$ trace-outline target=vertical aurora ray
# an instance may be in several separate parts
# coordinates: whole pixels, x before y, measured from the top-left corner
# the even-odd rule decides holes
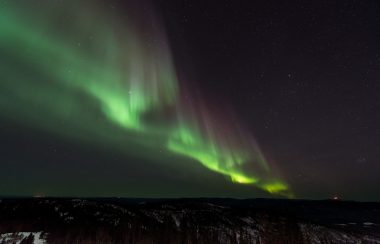
[[[160,50],[160,57],[154,57],[154,50],[146,50],[140,45],[144,41],[139,39],[139,36],[129,32],[127,27],[123,34],[115,38],[116,27],[110,28],[113,24],[106,25],[99,22],[102,31],[97,30],[98,25],[86,29],[87,32],[96,33],[96,37],[101,40],[91,41],[95,37],[91,36],[83,43],[79,37],[77,42],[71,43],[53,36],[48,27],[42,28],[36,24],[32,30],[29,26],[34,20],[23,20],[14,15],[5,13],[1,17],[1,43],[5,52],[11,52],[11,55],[20,60],[24,60],[35,69],[43,73],[47,72],[55,78],[53,82],[60,82],[59,85],[68,86],[74,89],[80,89],[95,97],[101,102],[104,113],[114,122],[129,129],[141,130],[142,125],[140,118],[144,112],[175,102],[176,84],[173,69],[168,59]],[[65,35],[77,36],[83,30],[70,26]],[[88,18],[93,20],[106,18],[94,10],[96,14]],[[46,21],[51,23],[58,22],[60,18],[49,17]],[[87,45],[93,48],[85,51],[80,45]]]
[[[194,159],[210,170],[217,172],[230,178],[232,182],[242,184],[252,184],[271,193],[281,194],[289,197],[293,195],[289,190],[287,185],[279,179],[275,177],[254,139],[237,126],[233,126],[233,122],[228,120],[225,114],[224,118],[212,114],[206,105],[199,102],[188,104],[181,103],[180,108],[177,113],[179,127],[171,132],[168,142],[168,148],[174,152],[181,154]]]
[[[196,160],[208,169],[228,177],[235,183],[252,184],[271,193],[289,194],[288,187],[271,169],[254,140],[238,127],[216,121],[215,117],[200,103],[196,105],[183,102],[177,78],[167,43],[153,15],[148,17],[152,22],[142,24],[133,18],[127,18],[101,1],[84,1],[79,5],[73,1],[56,2],[48,1],[27,1],[17,1],[3,5],[0,9],[0,117],[14,117],[19,121],[33,124],[42,128],[49,127],[53,131],[58,130],[55,126],[45,122],[47,117],[63,119],[68,127],[77,130],[87,130],[92,136],[100,141],[118,136],[107,133],[100,133],[97,122],[84,123],[72,116],[85,116],[89,113],[86,103],[79,103],[84,95],[95,100],[104,119],[122,128],[127,138],[133,133],[142,143],[151,147],[158,146],[166,148],[168,153],[178,154]],[[80,9],[86,9],[85,15]],[[42,117],[35,114],[47,115]],[[150,143],[154,139],[157,143]]]

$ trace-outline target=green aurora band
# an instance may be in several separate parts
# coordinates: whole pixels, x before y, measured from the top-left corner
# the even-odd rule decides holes
[[[18,0],[10,2],[1,2],[0,10],[0,116],[11,119],[64,136],[101,142],[110,141],[118,145],[119,150],[126,150],[117,138],[127,138],[128,142],[144,147],[165,149],[167,154],[176,154],[196,160],[208,169],[226,176],[236,183],[254,185],[268,192],[288,196],[292,195],[287,184],[269,166],[255,141],[239,128],[223,122],[221,126],[203,103],[190,103],[183,98],[168,46],[159,22],[152,12],[146,11],[144,20],[118,13],[117,9],[103,1],[50,1],[38,0],[24,1]],[[106,123],[111,123],[123,129],[124,134],[114,133]],[[101,116],[94,116],[93,105],[99,109]],[[58,128],[55,123],[64,123],[65,132]],[[134,152],[142,156],[142,152]]]

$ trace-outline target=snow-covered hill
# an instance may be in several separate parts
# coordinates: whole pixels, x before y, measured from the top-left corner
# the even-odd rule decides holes
[[[224,199],[121,199],[117,198],[101,199],[31,198],[27,199],[1,199],[0,204],[0,243],[153,243],[328,243],[380,243],[380,203],[366,203],[323,201],[301,201],[256,199],[246,200]]]

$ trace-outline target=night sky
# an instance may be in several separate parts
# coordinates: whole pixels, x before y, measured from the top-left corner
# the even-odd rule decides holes
[[[380,96],[380,1],[341,1],[193,1],[189,0],[123,1],[3,0],[0,6],[0,196],[101,196],[136,197],[284,197],[314,199],[339,198],[365,201],[380,201]]]

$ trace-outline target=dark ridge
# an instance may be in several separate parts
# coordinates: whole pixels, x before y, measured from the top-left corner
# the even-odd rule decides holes
[[[380,243],[380,203],[324,200],[315,201],[307,200],[261,199],[204,198],[153,199],[145,198],[92,198],[26,197],[5,197],[0,199],[0,242],[20,240],[25,241],[41,238],[50,243],[78,243],[87,242],[110,243],[256,243],[313,243],[317,242],[326,243]]]

